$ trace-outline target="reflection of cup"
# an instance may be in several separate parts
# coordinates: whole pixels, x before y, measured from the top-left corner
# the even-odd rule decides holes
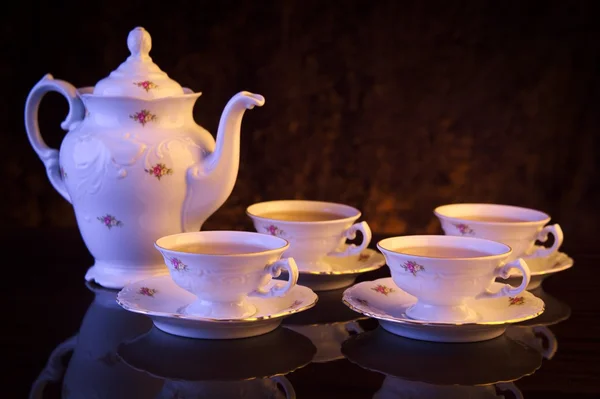
[[[505,395],[497,393],[497,389],[503,391],[510,391],[515,399],[522,399],[523,396],[520,390],[512,383],[506,383],[494,385],[480,386],[438,385],[430,384],[422,382],[405,380],[390,376],[386,376],[381,388],[374,394],[373,399],[395,399],[399,398],[424,399],[434,398],[455,399],[504,399]]]
[[[283,253],[290,245],[283,239],[253,232],[231,231],[203,231],[201,232],[183,233],[163,237],[157,240],[155,246],[162,254],[169,269],[173,281],[182,288],[197,296],[197,300],[189,305],[184,311],[189,314],[218,319],[242,319],[250,317],[256,313],[256,307],[247,301],[247,296],[274,297],[285,295],[297,283],[298,271],[293,258],[280,259]],[[288,272],[288,283],[277,283],[267,287],[273,277],[278,277],[283,269]]]
[[[285,251],[285,256],[293,257],[297,263],[300,270],[314,271],[327,270],[329,266],[324,258],[328,256],[345,257],[359,254],[368,247],[371,239],[371,230],[366,222],[355,223],[362,213],[357,209],[343,204],[315,201],[288,200],[257,203],[247,208],[247,213],[252,220],[257,231],[281,237],[290,242],[290,247]],[[362,241],[360,245],[345,245],[346,239],[355,239],[357,231],[362,233]]]
[[[363,330],[356,320],[347,322],[343,322],[327,324],[301,325],[286,325],[287,328],[297,332],[309,338],[316,347],[317,351],[312,361],[316,363],[323,363],[345,358],[341,352],[341,344],[351,335],[363,332]]]
[[[279,399],[295,399],[296,395],[292,385],[286,377],[282,376],[277,376],[269,378],[248,380],[242,381],[205,381],[195,382],[166,380],[161,392],[156,399],[172,399],[227,398],[262,399],[266,398]],[[283,390],[279,390],[279,385]]]
[[[470,236],[487,239],[504,243],[510,246],[513,252],[507,260],[511,261],[520,257],[545,257],[557,251],[563,243],[563,234],[559,224],[547,225],[550,221],[550,216],[538,210],[513,206],[492,204],[451,204],[438,207],[433,212],[437,216],[446,235]],[[536,240],[545,242],[550,234],[554,235],[554,244],[549,248],[535,246]]]
[[[89,287],[95,292],[95,296],[84,317],[78,334],[59,345],[52,354],[45,369],[33,386],[30,395],[31,399],[43,398],[44,384],[61,377],[61,358],[73,351],[63,379],[63,396],[77,398],[134,398],[151,397],[160,390],[163,381],[132,369],[121,362],[116,354],[117,347],[123,340],[127,340],[145,332],[152,327],[152,322],[146,316],[125,311],[116,302],[116,292],[88,283]]]
[[[509,263],[504,263],[511,254],[511,248],[504,244],[490,240],[468,237],[459,237],[435,235],[393,237],[382,240],[377,245],[385,257],[395,284],[404,291],[418,299],[417,303],[411,306],[406,312],[409,317],[420,320],[442,322],[470,322],[476,319],[476,313],[466,305],[465,300],[473,298],[494,298],[504,296],[516,296],[525,289],[530,279],[530,272],[525,262],[519,259]],[[515,288],[506,284],[497,292],[488,292],[496,277],[507,277],[512,269],[518,269],[524,277],[520,286]]]
[[[549,360],[553,358],[557,351],[558,347],[558,342],[556,337],[552,331],[546,326],[535,326],[531,327],[525,326],[510,326],[505,333],[511,338],[519,341],[538,351],[545,359]]]

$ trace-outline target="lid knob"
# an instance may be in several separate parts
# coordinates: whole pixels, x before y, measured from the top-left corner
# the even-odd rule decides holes
[[[92,94],[100,96],[122,96],[143,99],[153,99],[183,95],[185,90],[155,64],[149,55],[152,45],[151,35],[142,27],[137,27],[130,31],[127,37],[127,45],[131,55],[115,70],[107,77],[98,82]]]
[[[150,34],[142,27],[137,27],[129,33],[127,41],[128,47],[132,57],[139,58],[144,58],[149,57],[149,53],[152,46],[152,42]]]

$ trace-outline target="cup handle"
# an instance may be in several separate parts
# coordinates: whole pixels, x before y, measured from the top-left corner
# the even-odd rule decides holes
[[[363,236],[361,244],[357,246],[355,244],[347,245],[343,251],[335,251],[331,252],[326,256],[339,257],[345,257],[357,254],[359,254],[368,247],[371,241],[372,237],[372,233],[367,223],[363,221],[364,222],[356,223],[354,224],[343,233],[344,238],[352,240],[356,238],[356,234],[359,230]]]
[[[521,391],[512,383],[498,383],[494,385],[497,387],[496,388],[500,390],[501,391],[509,391],[514,395],[515,399],[524,399],[524,397]],[[505,396],[500,396],[503,397]]]
[[[255,296],[267,298],[274,297],[279,297],[284,295],[290,291],[297,283],[299,275],[297,265],[293,258],[285,258],[274,262],[266,266],[264,270],[267,273],[265,277],[269,275],[274,278],[279,277],[283,269],[286,270],[288,274],[288,279],[286,283],[277,283],[269,288],[266,288],[267,283],[272,279],[263,279],[268,282],[256,289]]]
[[[282,387],[285,392],[286,396],[286,399],[296,399],[296,394],[294,389],[292,385],[288,379],[282,375],[283,376],[276,376],[269,378],[272,380]]]
[[[543,247],[539,247],[529,256],[534,257],[545,257],[550,255],[555,252],[559,249],[563,242],[564,236],[561,227],[557,224],[545,226],[538,234],[536,240],[543,242],[547,241],[549,233],[554,236],[554,242],[552,246],[548,248]]]
[[[521,283],[518,287],[514,287],[509,284],[505,284],[498,292],[491,292],[488,290],[478,295],[476,299],[495,298],[506,296],[512,297],[516,296],[525,290],[530,281],[531,276],[530,271],[526,263],[523,259],[519,258],[511,262],[499,266],[495,272],[495,277],[500,277],[503,279],[509,278],[511,269],[518,269],[521,273],[523,278]]]

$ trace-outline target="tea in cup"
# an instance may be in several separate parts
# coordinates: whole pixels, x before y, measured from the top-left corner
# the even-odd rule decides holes
[[[488,204],[471,204],[466,203],[445,205],[435,208],[434,213],[438,218],[446,235],[478,237],[501,242],[510,246],[514,250],[508,261],[523,257],[546,257],[557,251],[563,243],[563,234],[559,224],[547,225],[550,221],[550,216],[543,212],[532,209],[506,205]],[[548,248],[535,245],[536,239],[544,243],[551,233],[554,237],[554,244]]]
[[[507,263],[507,259],[511,256],[511,248],[505,244],[494,241],[476,238],[436,235],[420,235],[386,238],[376,245],[385,257],[395,284],[409,294],[417,298],[417,303],[407,310],[407,316],[417,320],[445,323],[469,323],[477,320],[477,314],[466,305],[466,300],[474,298],[480,299],[506,296],[513,297],[525,290],[530,279],[530,272],[525,262],[519,259]],[[515,288],[505,283],[500,290],[494,292],[488,291],[497,277],[507,278],[512,269],[518,269],[523,277],[521,284]]]
[[[197,300],[186,307],[185,313],[218,320],[229,319],[239,320],[252,317],[257,311],[256,307],[247,301],[247,296],[270,297],[284,296],[296,284],[298,277],[298,270],[293,258],[281,259],[282,255],[289,248],[289,243],[283,239],[253,232],[233,231],[202,231],[198,232],[182,233],[163,237],[156,241],[155,246],[163,256],[172,278],[177,285],[197,296]],[[278,277],[284,269],[288,274],[288,281],[270,284],[273,277]]]
[[[285,256],[293,257],[301,271],[324,271],[330,268],[325,257],[345,257],[359,254],[368,247],[372,236],[370,228],[366,222],[354,223],[362,215],[359,210],[350,206],[336,203],[315,201],[295,200],[281,200],[258,203],[247,208],[247,214],[252,220],[256,230],[260,233],[264,233],[283,238],[290,242],[290,247],[285,251]],[[356,238],[356,232],[362,232],[362,241],[360,245],[347,245],[346,240]]]

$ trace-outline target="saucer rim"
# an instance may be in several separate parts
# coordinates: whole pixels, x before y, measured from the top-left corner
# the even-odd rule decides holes
[[[396,318],[392,316],[386,316],[366,311],[350,303],[346,298],[350,297],[351,291],[360,285],[384,280],[391,279],[391,276],[374,280],[361,282],[354,285],[345,290],[343,294],[342,300],[344,304],[354,311],[372,318],[379,320],[383,320],[394,323],[408,324],[426,326],[438,327],[445,326],[445,327],[452,326],[460,327],[461,326],[494,326],[514,324],[529,320],[539,316],[545,311],[545,303],[539,298],[532,294],[528,291],[524,290],[520,295],[528,295],[538,300],[541,305],[539,311],[534,314],[520,318],[500,321],[483,322],[479,321],[461,322],[444,322],[428,321],[406,318]],[[404,292],[401,288],[397,287],[400,290]]]
[[[309,303],[305,305],[285,311],[259,317],[251,317],[235,319],[221,319],[205,317],[176,313],[162,312],[138,308],[128,305],[122,297],[124,289],[131,289],[135,286],[152,281],[159,280],[171,279],[170,275],[165,275],[134,282],[128,285],[118,292],[116,298],[116,302],[124,309],[131,312],[146,315],[150,317],[163,317],[171,319],[180,319],[195,322],[224,324],[249,323],[280,319],[309,309],[315,306],[318,301],[318,296],[311,288],[301,285],[294,286],[306,291],[307,294],[312,294],[313,300]],[[279,297],[269,298],[265,298],[255,297],[262,301],[275,299]],[[177,286],[175,286],[178,290],[185,291]]]
[[[322,271],[314,270],[298,270],[299,274],[312,275],[322,275],[335,276],[346,275],[348,276],[361,274],[372,271],[377,270],[384,266],[386,263],[385,257],[379,251],[369,248],[367,248],[361,252],[361,254],[365,252],[373,252],[369,260],[370,265],[363,268],[356,269],[338,270],[326,270]],[[376,259],[371,261],[370,259],[376,257]]]

